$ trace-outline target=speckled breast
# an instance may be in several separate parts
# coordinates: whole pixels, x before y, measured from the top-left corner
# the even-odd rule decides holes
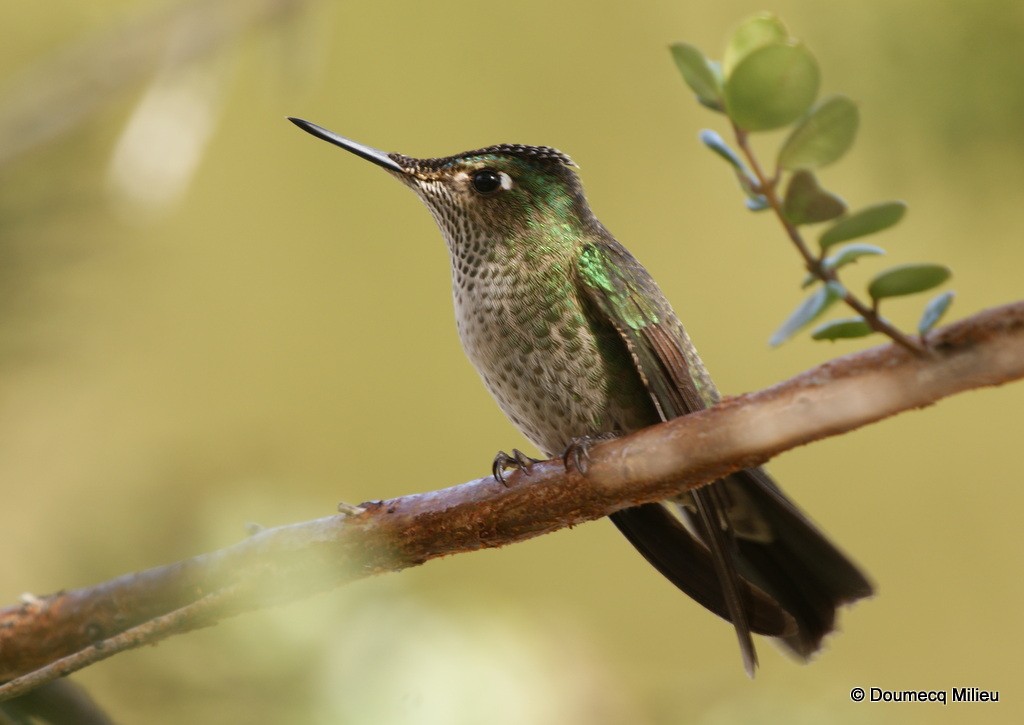
[[[612,328],[595,323],[587,314],[574,284],[574,270],[564,267],[572,261],[551,260],[540,268],[514,262],[453,265],[453,294],[458,331],[465,351],[501,408],[527,438],[548,455],[560,454],[574,437],[632,430],[656,421],[654,410],[620,339]]]

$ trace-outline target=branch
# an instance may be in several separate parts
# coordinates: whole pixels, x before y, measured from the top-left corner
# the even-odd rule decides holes
[[[601,517],[634,504],[663,500],[743,468],[759,465],[787,449],[845,432],[963,391],[1024,378],[1024,301],[983,312],[941,330],[928,339],[935,356],[922,358],[892,344],[838,358],[769,389],[728,399],[713,408],[673,420],[593,447],[585,476],[555,460],[534,464],[528,472],[510,473],[507,488],[488,477],[441,490],[363,504],[344,514],[262,531],[230,547],[92,586],[35,599],[0,610],[0,680],[36,673],[0,686],[0,699],[12,697],[117,651],[211,624],[244,611],[302,598],[372,574],[404,569],[441,556],[510,544]]]

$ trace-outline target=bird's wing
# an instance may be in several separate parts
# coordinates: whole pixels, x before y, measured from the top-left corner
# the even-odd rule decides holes
[[[666,299],[646,270],[616,241],[584,246],[577,261],[579,282],[592,314],[615,328],[624,343],[655,406],[665,420],[702,409],[715,402],[719,396]],[[750,631],[784,637],[794,624],[786,611],[773,599],[740,577],[734,564],[736,543],[731,532],[720,483],[693,490],[697,527],[704,545],[697,544],[687,528],[661,506],[663,516],[647,506],[623,510],[612,517],[620,529],[657,569],[697,601],[734,624],[746,668],[751,674],[757,661]],[[698,551],[704,555],[693,560]]]

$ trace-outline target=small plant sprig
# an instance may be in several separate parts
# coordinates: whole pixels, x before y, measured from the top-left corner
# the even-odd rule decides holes
[[[669,47],[683,78],[703,106],[727,116],[741,157],[715,131],[703,129],[699,140],[730,164],[745,194],[747,208],[753,211],[773,210],[803,260],[808,273],[801,286],[815,288],[770,338],[769,344],[775,347],[815,320],[841,299],[857,316],[823,323],[810,333],[814,340],[833,340],[881,333],[915,354],[927,353],[927,336],[952,303],[953,291],[943,292],[924,307],[915,337],[899,330],[880,314],[880,304],[887,298],[919,293],[941,285],[952,275],[948,267],[932,263],[904,264],[883,270],[868,283],[868,302],[854,294],[839,279],[840,270],[861,258],[885,254],[881,246],[851,241],[885,230],[902,220],[907,205],[900,201],[881,202],[851,213],[843,199],[821,187],[813,171],[839,160],[852,146],[860,120],[856,104],[844,95],[831,95],[816,103],[821,77],[816,59],[801,41],[791,38],[783,23],[773,14],[762,13],[743,21],[728,40],[722,62],[708,60],[696,47],[682,42]],[[751,149],[750,134],[793,126],[777,155],[770,175]],[[804,227],[830,222],[819,234],[816,252],[804,238]]]

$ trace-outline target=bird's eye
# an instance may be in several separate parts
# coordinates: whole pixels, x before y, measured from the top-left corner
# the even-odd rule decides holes
[[[491,169],[482,169],[475,172],[472,177],[472,186],[479,194],[486,195],[492,194],[505,186],[503,177],[505,175]]]

